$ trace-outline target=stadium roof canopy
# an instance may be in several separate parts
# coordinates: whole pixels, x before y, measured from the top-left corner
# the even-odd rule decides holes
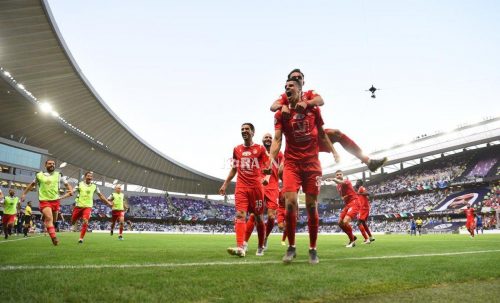
[[[0,137],[22,139],[25,144],[48,150],[51,156],[88,170],[132,184],[174,192],[197,194],[216,194],[223,180],[206,175],[177,162],[158,151],[143,140],[121,121],[100,97],[82,73],[68,49],[58,29],[46,0],[2,0],[0,4],[0,92],[1,111]],[[51,105],[53,109],[41,107],[45,101]]]

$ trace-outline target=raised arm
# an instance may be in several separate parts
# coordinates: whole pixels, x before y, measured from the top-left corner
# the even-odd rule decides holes
[[[20,200],[22,201],[20,202],[24,202],[25,200],[26,194],[32,190],[32,189],[36,187],[36,180],[34,181],[28,185],[21,196]]]
[[[60,197],[60,199],[64,199],[69,197],[72,196],[73,196],[73,189],[71,185],[67,182],[65,182],[64,185],[66,189],[66,191],[64,195]]]
[[[107,199],[106,198],[103,194],[99,192],[100,193],[97,193],[98,196],[101,201],[111,207],[112,205],[112,203]]]

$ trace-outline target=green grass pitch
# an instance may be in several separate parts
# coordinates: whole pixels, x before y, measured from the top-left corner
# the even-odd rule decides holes
[[[200,235],[126,234],[123,242],[107,234],[88,234],[83,245],[77,244],[79,233],[59,233],[60,245],[54,248],[47,236],[37,236],[24,240],[17,236],[8,241],[0,240],[0,302],[275,302],[344,302],[351,299],[362,302],[500,302],[500,235],[483,235],[472,239],[464,235],[426,235],[419,237],[396,235],[377,236],[374,244],[364,245],[360,240],[354,249],[345,248],[346,236],[319,235],[318,244],[319,265],[307,264],[308,236],[298,236],[297,259],[290,265],[281,264],[281,258],[285,250],[278,236],[272,236],[269,241],[269,249],[263,257],[255,257],[256,235],[252,236],[247,258],[228,256],[226,248],[235,244],[234,235]]]

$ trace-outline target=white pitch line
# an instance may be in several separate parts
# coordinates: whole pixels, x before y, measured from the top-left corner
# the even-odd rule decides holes
[[[336,259],[339,260],[364,260],[385,259],[406,258],[419,257],[440,256],[460,255],[469,254],[489,253],[490,252],[500,252],[500,250],[483,250],[479,251],[458,252],[442,253],[435,253],[423,254],[401,255],[377,256],[359,257],[346,258]]]
[[[34,265],[8,265],[0,267],[0,271],[33,270],[50,270],[59,269],[63,270],[68,269],[105,269],[146,268],[172,268],[187,267],[210,266],[252,265],[267,264],[280,264],[283,262],[276,260],[269,260],[267,261],[235,261],[207,262],[185,263],[170,263],[136,264],[106,264],[60,265],[42,265],[38,266]],[[453,255],[476,254],[496,252],[500,252],[500,250],[483,250],[479,251],[468,251],[462,252],[440,253],[419,254],[405,255],[393,255],[383,256],[363,257],[331,259],[322,259],[322,261],[364,260],[383,259],[409,258],[420,257],[445,256]],[[304,263],[308,260],[298,260],[293,263]]]
[[[34,236],[22,238],[10,240],[10,239],[5,240],[0,242],[0,244],[12,242],[16,241],[25,240],[41,237],[41,235],[37,236]]]

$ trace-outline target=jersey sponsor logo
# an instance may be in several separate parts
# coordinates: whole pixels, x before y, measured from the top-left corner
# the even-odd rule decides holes
[[[258,152],[258,150],[254,149],[253,152],[253,154],[257,154]]]
[[[244,151],[242,154],[242,156],[250,156],[251,154],[251,152],[249,151]]]

